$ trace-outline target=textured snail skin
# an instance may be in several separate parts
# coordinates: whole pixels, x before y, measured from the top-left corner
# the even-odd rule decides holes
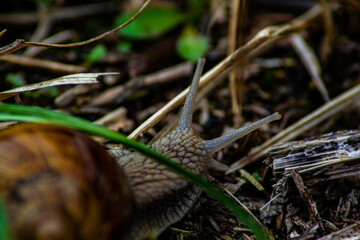
[[[189,183],[184,179],[156,162],[137,153],[132,153],[119,158],[120,163],[128,177],[128,181],[133,192],[135,203],[134,218],[135,220],[131,227],[131,234],[129,239],[141,239],[145,236],[150,235],[157,235],[170,225],[175,222],[181,219],[193,205],[201,192],[201,189]],[[202,174],[207,171],[210,156],[203,147],[201,138],[198,137],[190,130],[186,132],[182,131],[174,131],[167,136],[153,143],[151,147],[156,150],[171,158],[175,161],[187,167],[197,173]]]
[[[131,221],[132,201],[131,193],[122,171],[117,164],[102,146],[83,134],[60,126],[41,124],[24,124],[1,132],[0,137],[0,193],[4,199],[5,205],[14,239],[111,239],[125,239]]]

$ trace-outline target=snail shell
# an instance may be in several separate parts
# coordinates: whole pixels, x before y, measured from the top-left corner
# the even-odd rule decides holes
[[[130,222],[132,207],[132,197],[123,172],[103,147],[82,133],[63,127],[45,124],[25,124],[0,132],[0,189],[9,218],[13,236],[17,239],[108,239],[115,236],[118,240],[125,238]]]

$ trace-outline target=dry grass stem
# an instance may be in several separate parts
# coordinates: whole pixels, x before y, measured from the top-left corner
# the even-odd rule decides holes
[[[20,87],[5,91],[0,93],[0,101],[23,92],[31,91],[49,87],[60,86],[60,85],[79,84],[89,84],[98,83],[98,82],[97,78],[101,76],[110,75],[116,75],[119,73],[81,73],[77,74],[74,74],[61,77],[50,80],[32,84],[26,85]]]
[[[324,25],[325,35],[324,33],[323,41],[320,48],[320,58],[322,62],[326,62],[328,57],[330,54],[332,50],[332,46],[334,41],[334,24],[332,16],[331,8],[328,1],[324,0],[319,0],[319,2],[323,9],[323,14],[322,14]]]
[[[293,47],[297,53],[312,79],[312,80],[323,98],[325,102],[331,101],[330,100],[327,89],[321,76],[321,67],[319,62],[314,52],[306,42],[304,38],[299,34],[295,33],[290,36],[290,43],[291,41]]]
[[[87,71],[87,68],[83,67],[84,66],[79,66],[52,61],[48,60],[44,60],[36,58],[27,57],[14,55],[13,54],[9,54],[4,56],[0,56],[0,61],[13,64],[15,65],[33,68],[43,69],[55,72],[64,73],[79,73]]]
[[[88,94],[90,94],[93,90],[98,89],[98,86],[96,85],[78,85],[76,86],[71,88],[67,90],[57,97],[56,96],[55,102],[56,106],[62,108],[66,107],[73,103],[78,96],[82,96]]]
[[[75,39],[78,35],[75,31],[71,30],[66,30],[61,32],[60,32],[46,38],[43,42],[46,43],[51,44],[60,43],[68,41],[72,39]],[[48,48],[42,47],[44,48],[40,47],[34,48],[36,47],[29,47],[31,48],[27,48],[23,55],[24,56],[29,57],[33,57],[46,50]]]
[[[237,45],[237,31],[239,15],[240,1],[242,0],[233,0],[231,4],[231,9],[229,25],[228,37],[229,41],[228,48],[228,54],[229,54],[233,53],[236,49]],[[238,89],[242,87],[237,85],[239,84],[238,83],[236,78],[237,72],[235,67],[229,74],[230,83],[231,97],[232,106],[232,110],[234,117],[234,124],[240,123],[241,119],[241,109],[242,107],[240,103],[239,105]]]
[[[51,17],[53,21],[59,21],[76,19],[80,17],[87,17],[98,14],[117,11],[118,4],[114,2],[105,2],[98,4],[92,4],[79,6],[67,7],[61,9],[57,9],[52,12]],[[16,25],[31,25],[37,23],[41,16],[37,13],[30,13],[24,12],[22,13],[18,13],[14,14],[14,13],[9,14],[3,13],[0,16],[0,21],[3,25],[7,24]]]
[[[241,169],[239,170],[241,177],[245,178],[248,182],[249,182],[256,188],[260,191],[264,191],[264,187],[259,183],[255,177],[245,170],[243,169]]]
[[[39,10],[39,13],[40,17],[38,23],[38,24],[30,39],[30,42],[36,42],[40,41],[46,37],[50,31],[53,23],[51,16],[52,12],[50,9],[46,8],[43,8]]]

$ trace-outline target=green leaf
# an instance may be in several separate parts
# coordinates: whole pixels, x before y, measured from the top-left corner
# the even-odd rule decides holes
[[[187,26],[183,31],[180,37],[177,42],[177,51],[180,56],[185,59],[188,60],[196,61],[198,58],[203,57],[206,52],[208,48],[208,40],[205,36],[198,33],[192,26]]]
[[[10,231],[8,220],[8,216],[7,216],[3,200],[3,199],[0,195],[0,239],[3,240],[10,240],[12,239],[10,233],[9,229]]]
[[[125,28],[120,30],[119,33],[122,36],[135,39],[141,39],[154,38],[172,29],[181,23],[185,20],[185,14],[173,8],[156,6],[146,8],[132,23],[131,23]],[[135,12],[129,12],[123,14],[116,19],[116,25],[118,26],[122,24],[133,16]]]
[[[141,143],[129,139],[125,136],[101,126],[93,124],[91,122],[58,112],[53,111],[36,107],[31,107],[12,104],[0,104],[0,121],[10,120],[34,122],[57,124],[73,128],[104,137],[132,148],[145,155],[152,158],[203,189],[203,190],[222,203],[248,227],[250,228],[259,240],[273,239],[272,234],[265,228],[242,207],[242,205],[236,202],[227,195],[223,194],[215,185],[211,183],[201,176],[196,174],[183,166],[173,161],[169,158]]]
[[[132,43],[127,41],[122,41],[118,43],[116,49],[118,53],[125,54],[130,53],[132,50]]]
[[[39,98],[44,95],[45,95],[49,97],[56,97],[58,94],[58,90],[54,87],[50,87],[41,89],[31,92],[27,92],[27,96],[28,95],[34,98]]]
[[[99,62],[101,58],[103,58],[106,54],[107,51],[104,45],[100,44],[98,45],[97,45],[85,56],[85,60],[86,62],[91,64],[94,63]]]
[[[19,87],[24,85],[25,83],[24,79],[18,74],[11,73],[7,73],[5,77],[6,81],[10,83],[14,87]]]

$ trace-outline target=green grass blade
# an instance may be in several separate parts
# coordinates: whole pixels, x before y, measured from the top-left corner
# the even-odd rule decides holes
[[[3,240],[10,240],[12,239],[9,231],[10,228],[9,227],[8,220],[4,205],[3,199],[0,195],[0,239]]]
[[[0,121],[7,121],[11,120],[44,123],[49,123],[61,125],[73,128],[92,134],[98,135],[127,146],[154,159],[158,162],[166,166],[188,180],[200,187],[210,195],[222,203],[250,229],[251,229],[258,239],[264,240],[267,239],[273,239],[273,235],[269,232],[246,212],[243,208],[227,195],[223,193],[215,186],[202,177],[196,174],[182,166],[174,162],[169,158],[153,150],[147,146],[138,142],[129,139],[125,136],[101,126],[93,124],[91,122],[61,113],[36,107],[32,107],[10,104],[0,104]]]

